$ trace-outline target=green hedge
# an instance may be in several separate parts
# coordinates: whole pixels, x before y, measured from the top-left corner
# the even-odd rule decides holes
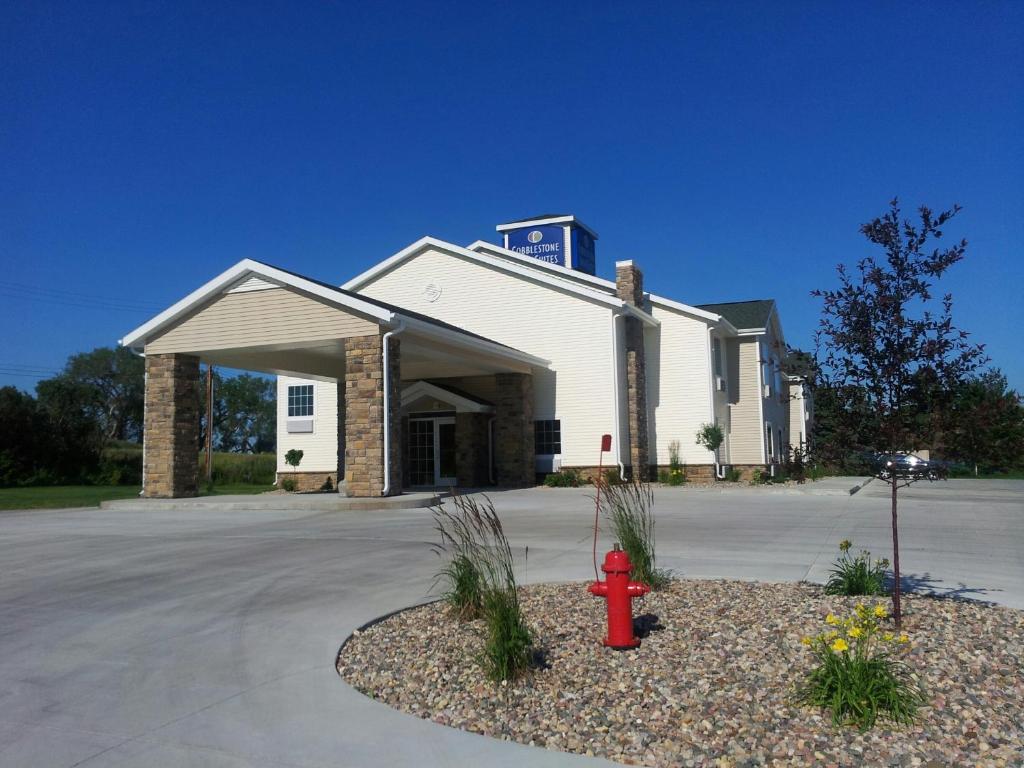
[[[213,484],[273,484],[276,476],[276,455],[272,453],[246,454],[215,452],[213,456]],[[142,446],[131,447],[120,446],[103,450],[98,470],[92,479],[95,485],[142,485]],[[203,470],[205,453],[199,455],[200,474]]]

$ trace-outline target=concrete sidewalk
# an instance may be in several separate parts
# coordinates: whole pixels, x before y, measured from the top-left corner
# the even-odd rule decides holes
[[[427,598],[439,563],[428,547],[435,538],[429,510],[328,512],[323,510],[209,509],[184,512],[139,505],[116,509],[4,513],[0,518],[0,557],[5,566],[0,595],[0,766],[326,766],[599,765],[600,761],[490,740],[407,716],[357,694],[337,677],[333,665],[338,646],[355,627],[377,616]],[[871,485],[852,497],[827,484],[776,488],[667,488],[657,490],[659,562],[686,577],[728,577],[768,580],[824,579],[842,537],[882,555],[888,554],[888,499]],[[952,481],[907,491],[901,510],[904,569],[917,586],[1024,607],[1024,484],[984,485]],[[493,493],[526,581],[586,579],[591,575],[590,539],[594,505],[586,490],[539,489]]]

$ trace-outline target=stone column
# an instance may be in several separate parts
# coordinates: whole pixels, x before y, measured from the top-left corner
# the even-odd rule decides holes
[[[456,465],[458,486],[465,488],[473,488],[489,484],[488,428],[490,416],[485,413],[456,413]]]
[[[345,338],[345,369],[343,385],[339,380],[339,422],[344,424],[343,444],[339,438],[339,455],[344,457],[343,471],[348,495],[365,497],[382,495],[384,486],[384,390],[382,334]],[[400,341],[393,337],[389,340],[390,394],[390,494],[401,494]]]
[[[633,479],[646,480],[649,474],[649,453],[646,394],[646,371],[643,322],[637,318],[627,316],[624,320],[626,364],[626,394],[629,437],[629,461]],[[642,272],[630,261],[616,262],[616,283],[618,297],[625,302],[639,308],[643,308],[643,291]]]
[[[533,485],[535,481],[535,457],[533,403],[533,384],[532,375],[515,373],[496,374],[497,394],[495,405],[495,447],[497,480],[500,486],[516,486]]]
[[[200,412],[199,397],[199,358],[192,356],[177,354],[150,354],[145,357],[146,373],[144,435],[144,496],[151,498],[196,497],[198,492]]]

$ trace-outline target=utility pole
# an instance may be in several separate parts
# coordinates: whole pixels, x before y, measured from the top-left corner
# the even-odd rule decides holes
[[[208,364],[207,369],[206,394],[206,414],[205,467],[206,483],[212,482],[212,445],[213,423],[213,366]]]

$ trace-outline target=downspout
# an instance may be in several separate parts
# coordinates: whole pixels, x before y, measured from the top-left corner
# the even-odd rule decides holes
[[[707,343],[707,357],[709,365],[709,396],[710,418],[712,424],[717,424],[715,408],[716,387],[715,360],[713,359],[712,326],[708,324]],[[718,456],[718,452],[714,450],[713,455],[714,474],[717,479],[724,479],[724,467],[719,463]]]
[[[621,446],[620,442],[621,426],[621,417],[619,387],[619,350],[616,321],[625,317],[620,312],[612,312],[611,335],[613,358],[613,431],[614,457],[618,466],[620,479],[625,479],[625,471],[624,464],[621,458]]]
[[[389,342],[392,336],[399,334],[405,329],[405,320],[399,320],[395,328],[385,333],[382,339],[383,350],[382,355],[383,377],[382,378],[384,390],[383,405],[384,413],[383,417],[384,437],[383,441],[384,461],[384,481],[382,491],[382,496],[389,496],[391,489],[390,435],[391,427],[390,398],[391,384],[389,361]]]

